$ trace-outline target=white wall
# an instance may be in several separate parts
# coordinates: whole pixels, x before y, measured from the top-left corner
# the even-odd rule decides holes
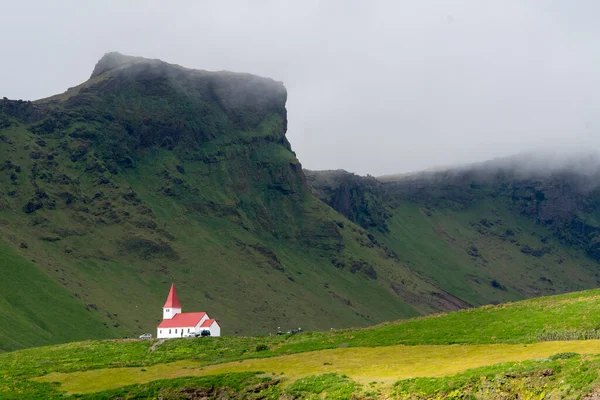
[[[196,328],[188,327],[176,327],[174,328],[157,328],[157,338],[178,338],[182,337],[182,329],[183,331],[183,336],[185,336],[188,332],[188,328],[192,333],[195,329]]]
[[[201,319],[196,327],[196,332],[200,332],[200,326],[205,320],[209,319],[208,315],[205,313],[203,317]]]
[[[211,336],[220,336],[220,329],[215,321],[209,328],[200,328],[200,325],[206,320],[210,318],[205,314],[197,324],[193,327],[160,328],[157,328],[157,333],[156,338],[181,338],[181,329],[184,329],[184,336],[188,333],[188,329],[190,329],[190,333],[192,332],[201,333],[201,331],[207,329],[211,331]],[[181,310],[179,309],[169,309],[172,310]],[[168,333],[170,329],[171,333]],[[167,319],[172,319],[170,318],[164,318]],[[177,333],[174,331],[177,330]]]
[[[209,329],[211,333],[211,336],[216,337],[220,336],[221,332],[220,331],[220,327],[217,323],[216,320],[210,327]],[[207,328],[202,328],[205,329]]]
[[[181,313],[182,309],[180,308],[163,308],[163,320],[166,319],[172,319],[175,314],[180,313]]]

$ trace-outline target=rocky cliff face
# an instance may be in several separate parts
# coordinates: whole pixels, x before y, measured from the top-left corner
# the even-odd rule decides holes
[[[323,201],[352,221],[366,229],[376,229],[382,232],[389,231],[386,220],[390,216],[388,203],[385,197],[381,182],[372,177],[364,177],[342,170],[335,171],[305,171],[309,184],[316,195]]]

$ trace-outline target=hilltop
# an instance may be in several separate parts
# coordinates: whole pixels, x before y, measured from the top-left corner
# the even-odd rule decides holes
[[[89,341],[18,351],[0,355],[0,395],[4,398],[60,398],[67,392],[80,398],[192,398],[196,395],[265,399],[317,398],[345,399],[350,397],[372,399],[393,396],[406,399],[453,398],[460,395],[482,398],[577,398],[598,389],[600,382],[598,376],[600,341],[591,339],[600,339],[600,290],[566,294],[387,323],[367,329],[353,329],[280,336],[236,337],[157,340],[121,340]]]

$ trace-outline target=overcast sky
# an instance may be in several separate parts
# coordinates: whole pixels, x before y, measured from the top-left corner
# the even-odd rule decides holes
[[[109,51],[154,58],[196,69],[249,72],[283,81],[288,90],[289,139],[305,169],[344,169],[362,174],[382,175],[482,160],[540,148],[597,148],[600,144],[600,2],[593,0],[530,0],[350,1],[346,0],[250,1],[205,0],[177,1],[54,1],[0,0],[0,97],[31,100],[59,93],[87,79],[100,56]]]

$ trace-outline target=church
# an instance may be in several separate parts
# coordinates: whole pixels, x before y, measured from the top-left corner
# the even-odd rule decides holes
[[[182,308],[175,289],[174,283],[172,283],[171,288],[166,301],[163,307],[163,321],[157,326],[157,338],[177,338],[189,336],[192,334],[200,334],[204,331],[209,331],[211,336],[220,336],[220,326],[215,319],[210,319],[206,312],[194,312],[182,313]]]

